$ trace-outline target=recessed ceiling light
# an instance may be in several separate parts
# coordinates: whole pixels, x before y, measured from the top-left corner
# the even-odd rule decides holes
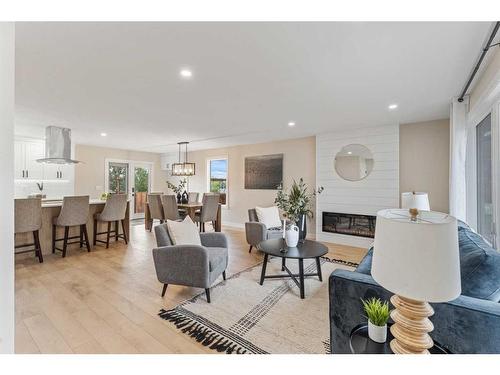
[[[398,108],[398,104],[391,104],[388,106],[389,110],[393,110]]]
[[[292,127],[296,125],[296,123],[294,122],[288,122],[288,126]]]
[[[348,151],[347,154],[350,155],[353,153],[350,151]]]
[[[193,74],[191,70],[187,69],[182,69],[180,72],[180,76],[184,78],[191,78]]]
[[[106,137],[107,135],[107,133],[103,132],[99,134],[102,136],[100,137]]]

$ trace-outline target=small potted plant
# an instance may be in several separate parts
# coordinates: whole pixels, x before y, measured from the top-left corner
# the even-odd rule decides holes
[[[387,301],[382,301],[378,298],[373,297],[367,300],[362,300],[363,308],[367,318],[368,318],[368,335],[370,339],[376,342],[380,343],[384,343],[387,338],[387,322],[389,318],[390,314],[389,309],[389,305]]]
[[[281,184],[278,188],[278,192],[275,201],[276,206],[283,211],[285,217],[291,222],[296,224],[299,230],[299,238],[302,242],[305,238],[307,233],[306,221],[306,217],[313,217],[313,200],[316,195],[321,193],[325,188],[321,187],[310,193],[306,184],[301,177],[298,183],[294,180],[289,192],[285,192]]]

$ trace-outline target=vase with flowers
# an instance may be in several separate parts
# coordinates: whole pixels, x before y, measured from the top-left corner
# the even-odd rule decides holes
[[[171,181],[167,181],[167,184],[168,188],[172,190],[176,195],[177,202],[178,204],[182,203],[182,195],[183,189],[185,193],[185,188],[187,183],[187,179],[185,178],[179,181],[178,185],[174,185],[176,184],[169,182]]]
[[[325,189],[321,187],[310,193],[307,185],[301,177],[298,182],[294,180],[290,189],[287,193],[280,185],[275,201],[277,206],[283,213],[286,218],[297,226],[299,230],[299,239],[302,243],[306,237],[307,232],[306,217],[313,218],[313,201],[316,195],[320,194]]]

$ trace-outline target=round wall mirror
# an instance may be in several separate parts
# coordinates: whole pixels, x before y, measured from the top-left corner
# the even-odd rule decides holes
[[[336,154],[334,164],[335,169],[339,176],[348,181],[358,181],[364,179],[372,172],[374,165],[373,155],[368,148],[360,144],[352,144],[345,146]]]

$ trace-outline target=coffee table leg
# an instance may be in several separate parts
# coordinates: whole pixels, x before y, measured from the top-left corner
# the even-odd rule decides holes
[[[316,263],[318,276],[320,281],[322,282],[322,277],[321,266],[321,262],[319,257],[316,258]]]
[[[303,299],[305,298],[304,285],[304,274],[303,259],[299,259],[299,273],[300,283],[299,281],[300,287],[300,295],[301,299]]]
[[[286,258],[283,257],[282,260],[282,269],[280,270],[284,271],[285,269],[286,262]]]
[[[267,252],[264,256],[264,259],[262,267],[261,277],[260,281],[260,285],[263,285],[268,260],[268,256]]]

